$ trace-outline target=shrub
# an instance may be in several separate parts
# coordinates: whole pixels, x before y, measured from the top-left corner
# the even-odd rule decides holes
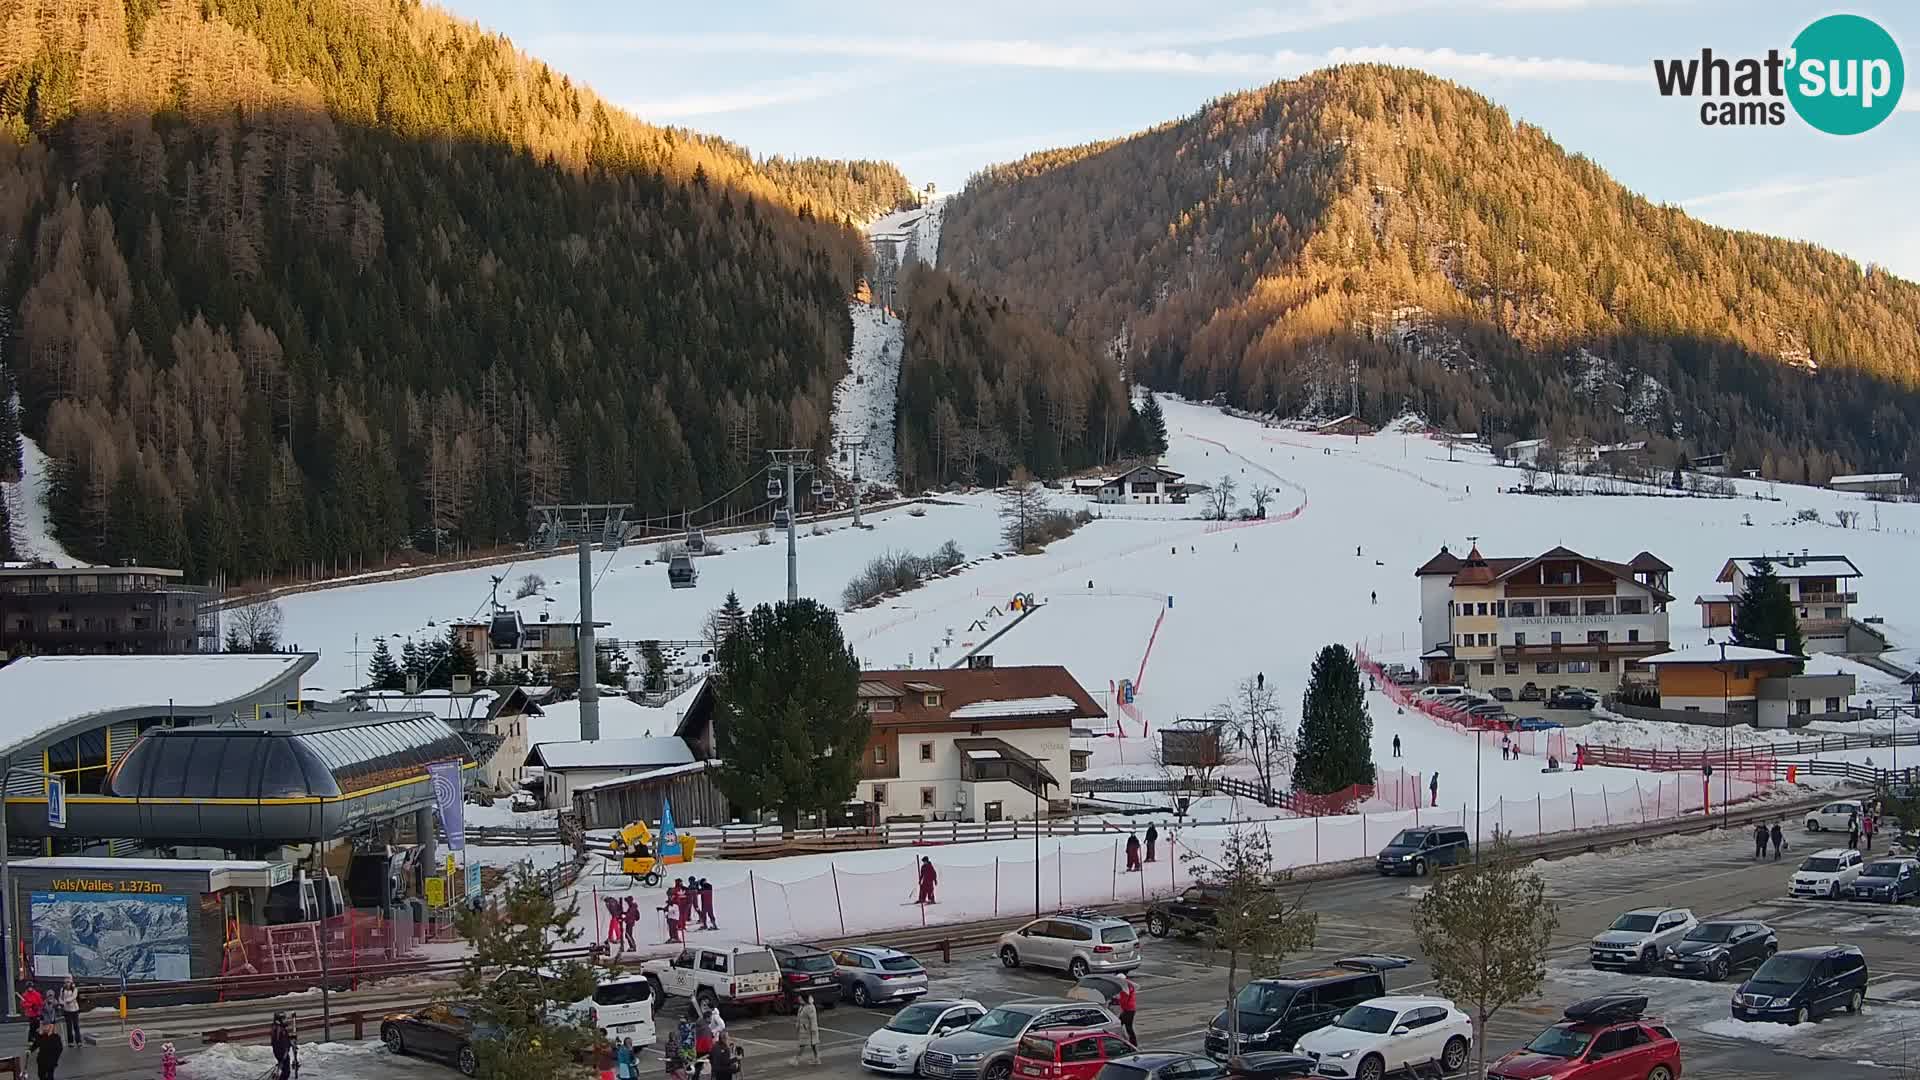
[[[543,577],[536,573],[528,573],[518,579],[514,596],[516,600],[539,594],[545,591],[547,583]]]
[[[909,553],[884,553],[871,560],[867,566],[850,580],[843,592],[843,606],[850,610],[868,603],[889,592],[904,591],[917,587],[929,578],[949,572],[964,562],[964,554],[954,541],[950,540],[934,553],[922,556]]]

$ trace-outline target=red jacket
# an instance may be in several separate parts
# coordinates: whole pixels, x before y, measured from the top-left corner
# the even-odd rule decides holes
[[[929,862],[923,862],[920,868],[919,875],[920,881],[924,884],[932,884],[937,882],[937,874],[933,865]]]
[[[1137,993],[1135,985],[1129,980],[1117,996],[1114,1003],[1117,1009],[1122,1012],[1136,1012],[1136,1005]]]

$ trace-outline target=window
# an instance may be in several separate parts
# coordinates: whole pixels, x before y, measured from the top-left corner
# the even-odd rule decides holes
[[[1473,640],[1473,635],[1464,633],[1460,635],[1459,644],[1463,647],[1471,647]]]
[[[1480,665],[1480,673],[1484,676],[1490,676],[1494,674],[1495,665],[1491,663],[1484,663]]]
[[[1811,715],[1811,699],[1802,698],[1795,702],[1795,710],[1797,715]]]
[[[1611,671],[1611,660],[1602,660],[1598,661],[1597,670],[1602,673],[1607,673]]]
[[[1518,675],[1520,672],[1520,665],[1516,662],[1508,662],[1504,664],[1503,671],[1504,675]]]
[[[1472,604],[1463,602],[1459,605],[1460,609],[1459,614],[1462,616],[1470,616],[1472,613]]]
[[[1829,713],[1837,713],[1841,711],[1841,699],[1837,697],[1829,697],[1825,699],[1825,711]]]
[[[1505,600],[1494,602],[1494,613],[1496,617],[1505,618],[1507,615],[1507,604]]]
[[[1489,613],[1489,604],[1482,602],[1476,604],[1476,615],[1484,616]]]
[[[869,712],[895,712],[895,702],[890,698],[877,698],[869,700]]]
[[[1646,613],[1645,601],[1637,597],[1622,597],[1617,599],[1617,610],[1620,615],[1638,615]]]
[[[701,970],[723,974],[728,973],[727,954],[708,950],[702,950],[699,955],[699,966]]]
[[[1585,599],[1582,604],[1582,614],[1591,616],[1611,614],[1611,601],[1603,599]]]
[[[885,766],[888,762],[888,753],[885,744],[873,746],[873,764],[880,766]]]
[[[1628,642],[1632,643],[1636,643],[1640,641],[1640,631],[1637,629],[1628,629]]]
[[[1568,661],[1565,666],[1566,672],[1570,674],[1586,674],[1591,672],[1592,668],[1592,663],[1588,661]]]
[[[1537,601],[1516,601],[1512,602],[1510,609],[1513,616],[1518,617],[1536,617],[1539,613]]]
[[[884,804],[887,800],[887,786],[884,784],[874,784],[872,790],[872,801],[876,803],[880,803]]]
[[[922,762],[930,762],[934,761],[934,744],[930,741],[924,741],[919,744],[919,760]]]
[[[1546,662],[1540,662],[1536,664],[1536,674],[1556,674],[1560,671],[1558,662],[1548,661]]]
[[[936,804],[936,797],[937,789],[934,787],[922,787],[920,790],[920,804],[922,808],[933,808]]]
[[[1514,637],[1514,646],[1525,646],[1527,643],[1527,636],[1525,632],[1515,632]]]
[[[1464,679],[1467,673],[1467,665],[1463,663],[1455,663],[1453,666],[1453,677]]]
[[[1569,616],[1574,615],[1573,602],[1569,600],[1548,600],[1547,614],[1551,616]]]
[[[928,708],[939,707],[941,703],[941,695],[937,693],[929,693],[924,695],[923,700],[923,704]]]
[[[1485,633],[1477,634],[1477,646],[1486,647],[1491,644],[1490,635]]]
[[[1749,678],[1749,669],[1747,664],[1736,664],[1734,668],[1734,677],[1744,679]]]
[[[1554,645],[1558,645],[1563,643],[1562,631],[1552,631],[1550,634],[1550,643]]]
[[[1830,619],[1836,619],[1842,617],[1842,609],[1837,607],[1827,607],[1823,609],[1823,618]]]
[[[1091,1062],[1100,1060],[1099,1038],[1089,1037],[1066,1043],[1059,1048],[1059,1061],[1064,1063]]]

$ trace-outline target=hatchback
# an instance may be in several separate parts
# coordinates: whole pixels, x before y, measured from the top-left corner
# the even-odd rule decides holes
[[[928,974],[919,961],[909,954],[883,946],[851,946],[835,949],[831,953],[841,985],[846,995],[855,1005],[862,1006],[915,1000],[929,991]]]

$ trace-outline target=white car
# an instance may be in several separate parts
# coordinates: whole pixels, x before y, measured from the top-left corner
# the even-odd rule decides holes
[[[1832,899],[1838,899],[1862,873],[1864,862],[1862,854],[1855,849],[1831,848],[1815,852],[1806,858],[1790,880],[1788,891],[1790,896]]]
[[[1465,696],[1466,692],[1464,688],[1448,685],[1430,685],[1419,690],[1415,696],[1420,700],[1434,701],[1459,698]]]
[[[722,1004],[736,1005],[773,1003],[781,995],[781,977],[775,956],[767,946],[755,944],[706,944],[686,946],[676,957],[648,959],[640,968],[651,984],[655,1000],[668,995],[692,999],[703,1009]]]
[[[1863,814],[1863,803],[1859,800],[1836,800],[1808,812],[1804,827],[1810,832],[1831,831],[1846,832],[1852,823],[1860,819]]]
[[[585,1002],[591,1022],[610,1040],[631,1039],[636,1047],[649,1047],[655,1043],[654,999],[651,980],[644,974],[607,977],[599,982],[590,1000]]]
[[[918,1073],[922,1053],[934,1039],[964,1029],[987,1013],[982,1003],[968,999],[916,1002],[899,1010],[887,1024],[867,1038],[861,1053],[861,1064],[867,1069],[888,1074],[913,1075]]]
[[[1465,1068],[1474,1034],[1471,1018],[1446,998],[1392,995],[1370,999],[1345,1010],[1334,1023],[1299,1038],[1294,1049],[1314,1059],[1318,1076],[1354,1080],[1380,1080],[1388,1074],[1437,1062],[1448,1076]]]

